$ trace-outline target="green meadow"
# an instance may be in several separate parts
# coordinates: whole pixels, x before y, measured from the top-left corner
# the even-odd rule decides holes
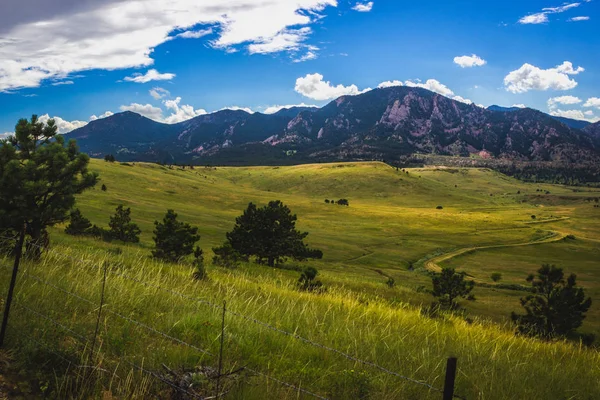
[[[489,276],[496,271],[502,274],[501,284],[521,284],[544,263],[555,264],[576,275],[594,302],[581,331],[600,335],[600,226],[599,189],[521,182],[488,169],[462,168],[431,168],[399,170],[376,162],[319,164],[284,167],[198,167],[192,169],[140,163],[123,164],[92,160],[90,168],[100,174],[100,184],[78,197],[77,206],[92,223],[105,227],[118,204],[131,207],[133,220],[142,228],[141,243],[131,245],[67,236],[62,225],[50,229],[51,247],[40,263],[24,262],[17,289],[17,302],[55,320],[60,326],[17,305],[11,318],[9,338],[27,370],[36,368],[43,387],[62,398],[147,398],[152,394],[166,396],[168,387],[129,363],[163,374],[163,364],[173,370],[189,370],[200,365],[215,367],[219,348],[221,309],[192,299],[204,299],[219,307],[226,300],[228,309],[240,315],[226,314],[224,371],[247,367],[269,376],[246,373],[226,381],[227,399],[307,398],[311,396],[277,383],[272,377],[332,399],[363,398],[379,399],[440,398],[441,393],[259,325],[243,315],[381,366],[395,373],[442,389],[447,356],[458,356],[457,394],[473,399],[588,399],[600,397],[600,352],[577,343],[547,342],[515,336],[509,321],[510,311],[520,311],[519,300],[526,292],[496,286]],[[250,201],[262,205],[271,200],[282,200],[298,217],[298,229],[310,232],[306,243],[323,251],[324,259],[298,263],[290,260],[282,270],[247,263],[233,270],[211,266],[212,248],[220,244]],[[180,219],[199,227],[209,280],[194,282],[190,265],[161,264],[151,259],[153,221],[162,219],[167,209],[175,209]],[[468,273],[477,283],[474,302],[464,302],[465,315],[429,318],[419,310],[431,302],[429,271],[448,265]],[[319,294],[297,291],[298,268],[314,266],[328,291]],[[103,264],[109,269],[105,301],[93,358],[89,343],[80,343],[77,337],[91,338],[96,326]],[[93,379],[73,366],[66,372],[58,356],[97,366]],[[212,357],[148,331],[147,326],[212,353]],[[9,281],[11,260],[4,259],[0,271],[3,283]],[[55,288],[74,293],[97,304],[88,304]],[[324,202],[348,198],[349,207]],[[385,284],[390,276],[397,282],[393,288]],[[57,372],[52,379],[47,376],[53,364]],[[126,317],[146,325],[139,326],[121,317]]]

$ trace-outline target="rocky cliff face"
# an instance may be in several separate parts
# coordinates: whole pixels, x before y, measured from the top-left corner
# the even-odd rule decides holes
[[[584,132],[570,127],[541,112],[529,109],[521,109],[508,112],[494,111],[458,102],[420,88],[394,87],[374,90],[357,96],[343,96],[319,109],[304,109],[284,110],[272,115],[227,110],[197,117],[175,125],[160,124],[131,113],[120,114],[94,122],[67,135],[78,139],[83,150],[96,155],[108,151],[123,159],[174,162],[200,162],[204,159],[218,159],[228,163],[228,158],[235,157],[242,161],[248,157],[292,155],[299,161],[315,160],[394,159],[401,155],[415,152],[466,156],[476,153],[494,157],[525,160],[576,161],[599,158],[596,142],[590,137],[595,131],[592,124]]]

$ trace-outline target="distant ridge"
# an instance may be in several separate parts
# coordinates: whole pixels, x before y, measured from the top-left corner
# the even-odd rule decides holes
[[[173,163],[273,164],[324,161],[381,159],[394,160],[411,153],[421,153],[468,156],[472,154],[518,160],[574,162],[599,159],[598,148],[590,133],[536,110],[493,106],[487,109],[459,102],[421,88],[403,86],[377,89],[355,96],[343,96],[320,108],[296,107],[281,110],[274,114],[250,113],[240,110],[223,110],[171,125],[160,123],[130,112],[121,113],[95,121],[66,135],[77,140],[82,150],[96,157],[111,154],[124,161],[143,161]]]

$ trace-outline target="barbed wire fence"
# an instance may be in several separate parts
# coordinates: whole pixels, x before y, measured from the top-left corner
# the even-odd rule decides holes
[[[393,371],[374,362],[365,360],[337,349],[306,338],[294,332],[290,332],[250,316],[235,311],[208,299],[190,295],[137,278],[115,268],[109,268],[106,264],[100,265],[94,260],[87,260],[71,256],[26,240],[28,246],[36,247],[60,259],[71,261],[72,265],[85,269],[103,269],[103,274],[101,295],[99,304],[43,278],[22,270],[21,275],[83,303],[98,308],[96,327],[91,338],[79,333],[48,315],[25,305],[20,301],[13,301],[14,305],[54,325],[75,338],[86,349],[91,346],[89,360],[92,359],[100,321],[102,314],[108,314],[146,331],[151,334],[200,354],[204,357],[211,357],[215,355],[206,349],[194,345],[112,309],[104,304],[105,289],[107,276],[117,276],[145,287],[155,289],[191,302],[207,306],[215,311],[222,311],[223,323],[218,338],[220,342],[219,352],[222,354],[224,344],[223,340],[226,333],[225,316],[230,315],[327,352],[332,353],[358,364],[375,369],[383,373],[441,394],[444,400],[458,399],[465,400],[464,396],[457,395],[454,391],[457,359],[452,357],[447,360],[444,388],[440,389],[431,384]],[[159,373],[116,354],[118,361],[128,365],[168,386],[180,395],[185,395],[190,398],[213,399],[222,398],[226,393],[221,392],[218,383],[214,396],[204,397],[167,379]],[[297,393],[320,399],[328,400],[327,398],[308,389],[299,384],[293,384],[246,365],[238,370],[261,376]],[[69,368],[88,368],[98,371],[99,366],[83,366],[61,355],[29,334],[31,341],[43,347],[68,363]],[[222,374],[220,364],[218,372],[214,377],[217,381],[222,377],[232,373]],[[14,237],[0,236],[0,240],[15,241]],[[8,265],[0,264],[2,268],[9,269]],[[19,267],[17,261],[12,271]],[[122,379],[115,373],[116,378]]]

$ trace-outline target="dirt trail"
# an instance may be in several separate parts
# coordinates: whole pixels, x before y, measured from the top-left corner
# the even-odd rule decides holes
[[[468,247],[456,250],[434,257],[427,261],[426,261],[424,265],[427,270],[434,272],[440,272],[441,270],[440,263],[461,255],[475,251],[492,249],[518,247],[551,243],[557,242],[563,240],[566,236],[566,234],[555,231],[550,231],[552,235],[542,239],[522,243],[514,244]]]

